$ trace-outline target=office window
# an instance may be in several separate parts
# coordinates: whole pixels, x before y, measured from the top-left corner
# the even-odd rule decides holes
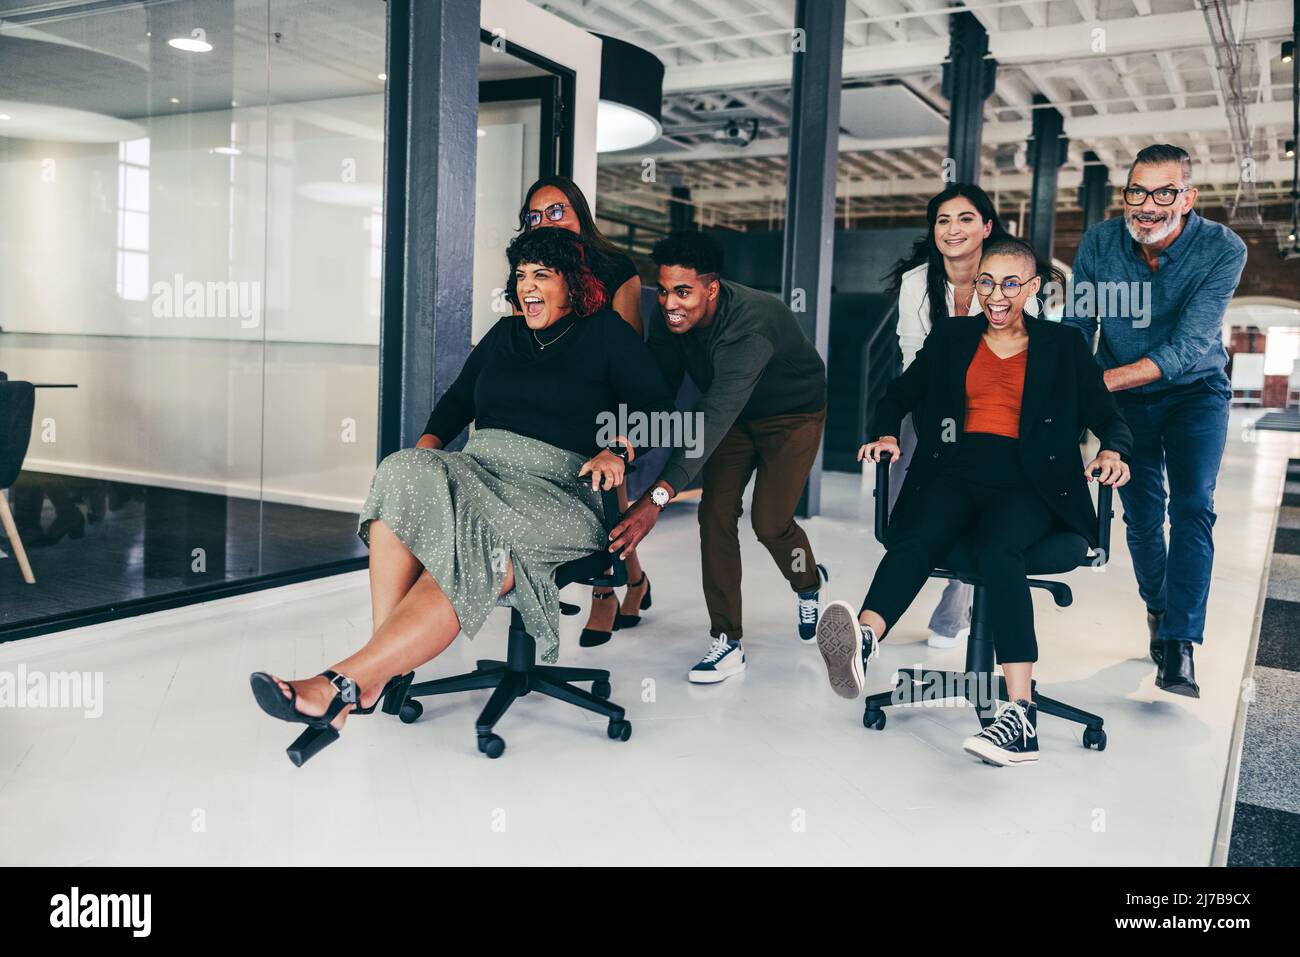
[[[0,640],[18,631],[159,596],[190,595],[260,577],[358,567],[366,555],[355,526],[376,460],[383,161],[386,11],[382,0],[322,4],[313,0],[253,0],[236,4],[201,0],[71,5],[32,1],[5,6],[0,156],[0,366],[12,379],[69,386],[37,390],[33,437],[9,498],[37,580],[27,586],[10,558],[0,556]]]

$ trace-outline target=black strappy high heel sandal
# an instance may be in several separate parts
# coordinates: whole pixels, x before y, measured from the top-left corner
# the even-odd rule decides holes
[[[285,721],[307,724],[307,729],[285,750],[294,765],[299,767],[338,738],[340,733],[330,724],[346,706],[359,704],[360,688],[353,680],[330,670],[321,673],[337,690],[323,715],[309,716],[296,709],[297,692],[290,683],[284,682],[290,688],[290,697],[286,698],[275,679],[267,673],[257,672],[250,675],[250,684],[257,703],[267,714]]]
[[[651,584],[645,572],[636,583],[629,583],[629,589],[639,587],[642,582],[646,582],[646,591],[639,604],[639,610],[648,610],[652,605]],[[620,612],[616,617],[615,630],[635,627],[641,620],[641,615],[625,615]]]
[[[605,631],[587,628],[583,628],[580,634],[579,643],[581,647],[593,647],[601,645],[609,641],[612,636],[612,630],[619,630],[618,616],[616,612],[614,625],[611,631]],[[615,597],[614,589],[609,589],[603,594],[593,590],[593,599],[603,600]]]
[[[358,704],[349,715],[367,715],[373,713],[378,705],[383,704],[383,713],[394,715],[399,714],[407,692],[413,680],[414,672],[403,675],[393,677],[386,683],[378,698],[371,706],[364,708]]]

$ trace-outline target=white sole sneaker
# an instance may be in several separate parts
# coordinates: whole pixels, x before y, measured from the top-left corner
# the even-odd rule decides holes
[[[685,673],[692,684],[716,684],[727,679],[733,675],[741,674],[745,669],[745,662],[741,662],[740,666],[724,671],[690,671]]]
[[[737,666],[729,666],[725,671],[712,671],[698,672],[693,670],[688,673],[688,680],[692,683],[708,684],[721,682],[732,676],[744,672],[746,664],[742,659]]]
[[[966,739],[963,743],[963,749],[968,753],[988,763],[1002,767],[1032,763],[1037,762],[1039,755],[1039,751],[1019,752],[1009,752],[985,738],[973,736]]]
[[[927,645],[930,647],[944,649],[955,647],[964,641],[969,637],[970,628],[963,628],[954,636],[949,636],[941,635],[935,632],[931,632],[927,640]]]
[[[829,603],[823,611],[818,623],[816,637],[819,650],[825,662],[829,681],[834,692],[841,697],[853,699],[861,695],[865,682],[865,674],[862,661],[863,636],[857,616],[849,604],[841,599]]]

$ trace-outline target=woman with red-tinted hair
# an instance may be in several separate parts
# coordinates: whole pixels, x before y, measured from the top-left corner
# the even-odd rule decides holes
[[[369,546],[374,635],[363,648],[317,677],[287,682],[258,671],[250,678],[258,704],[273,717],[306,724],[317,733],[295,750],[300,763],[335,739],[349,713],[370,713],[387,692],[403,698],[415,669],[443,652],[461,631],[472,639],[500,599],[519,611],[545,662],[557,659],[559,599],[554,579],[557,566],[609,547],[598,489],[617,488],[635,451],[622,436],[613,451],[603,445],[601,431],[620,408],[648,415],[673,409],[673,399],[646,346],[626,322],[606,307],[606,293],[589,264],[589,250],[581,238],[563,229],[528,231],[510,243],[506,296],[521,312],[501,319],[475,346],[459,376],[433,410],[416,448],[397,451],[380,462],[359,519],[358,534]],[[460,452],[444,449],[472,421],[477,427]]]

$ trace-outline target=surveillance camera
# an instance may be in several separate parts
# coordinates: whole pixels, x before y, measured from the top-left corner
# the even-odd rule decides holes
[[[759,122],[755,119],[745,123],[734,120],[728,121],[725,125],[714,132],[715,139],[735,146],[742,147],[746,146],[755,138]]]

